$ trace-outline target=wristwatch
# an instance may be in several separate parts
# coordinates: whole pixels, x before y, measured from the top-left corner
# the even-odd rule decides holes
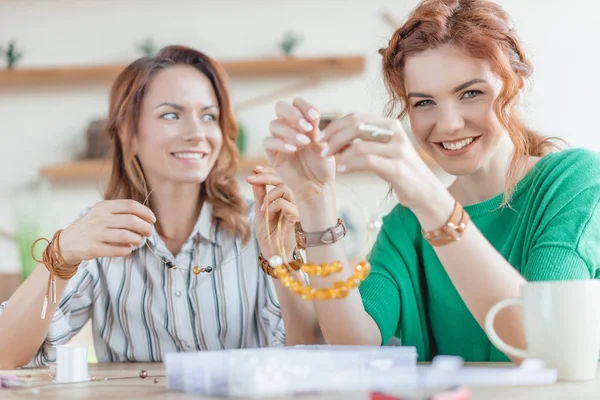
[[[296,222],[296,238],[297,246],[302,249],[330,244],[334,243],[346,236],[347,232],[346,226],[342,220],[338,218],[337,224],[333,227],[320,232],[307,232],[303,231],[300,222]]]

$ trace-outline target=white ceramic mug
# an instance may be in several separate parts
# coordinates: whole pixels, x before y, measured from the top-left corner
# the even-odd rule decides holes
[[[485,325],[486,332],[491,342],[500,350],[507,354],[522,358],[534,358],[543,361],[548,367],[557,369],[558,380],[590,380],[595,377],[600,353],[600,280],[577,280],[575,281],[559,281],[533,282],[522,285],[520,289],[520,298],[502,300],[492,307],[486,316]],[[523,319],[525,338],[528,346],[527,350],[518,349],[503,342],[494,329],[493,324],[498,311],[509,306],[521,306],[523,310]]]
[[[89,381],[88,368],[88,351],[87,346],[83,345],[67,344],[54,346],[56,350],[56,369],[55,382],[60,383],[71,383]]]

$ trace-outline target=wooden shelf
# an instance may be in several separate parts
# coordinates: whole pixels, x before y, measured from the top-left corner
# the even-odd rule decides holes
[[[85,160],[68,163],[44,166],[40,171],[40,175],[48,180],[65,182],[88,181],[95,181],[108,178],[111,170],[111,160],[99,159],[101,160]],[[268,165],[267,159],[257,157],[248,157],[241,159],[239,166],[239,172],[243,173],[251,170],[257,165]]]
[[[281,58],[246,60],[222,61],[221,64],[231,77],[258,76],[279,76],[300,74],[305,75],[343,75],[361,73],[364,69],[366,59],[362,56],[348,56],[342,57],[290,58]],[[0,87],[14,87],[30,85],[79,83],[87,83],[110,82],[124,69],[126,65],[117,65],[82,66],[66,67],[32,68],[17,68],[13,70],[0,70]]]

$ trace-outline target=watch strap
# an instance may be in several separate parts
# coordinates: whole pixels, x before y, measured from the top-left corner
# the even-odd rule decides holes
[[[323,231],[317,232],[307,232],[303,231],[300,222],[296,222],[296,238],[298,247],[304,249],[306,248],[320,246],[335,243],[346,236],[347,232],[346,226],[342,220],[338,218],[336,225]]]

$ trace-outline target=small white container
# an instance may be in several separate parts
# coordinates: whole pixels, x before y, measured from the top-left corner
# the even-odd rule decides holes
[[[88,348],[84,345],[67,344],[54,346],[56,350],[56,368],[55,383],[72,383],[89,381],[88,366]]]

